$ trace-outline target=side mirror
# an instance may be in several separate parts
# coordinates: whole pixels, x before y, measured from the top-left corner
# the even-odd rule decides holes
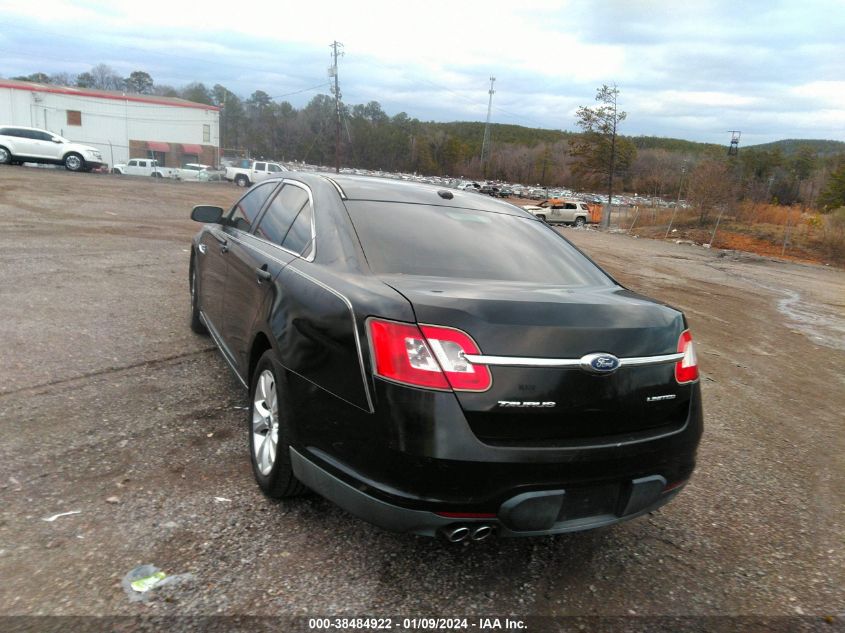
[[[59,137],[53,137],[52,136],[51,141],[58,144],[60,144],[64,141]]]
[[[219,207],[210,205],[197,205],[192,210],[191,215],[191,219],[198,222],[210,224],[219,223],[223,215],[223,209]]]

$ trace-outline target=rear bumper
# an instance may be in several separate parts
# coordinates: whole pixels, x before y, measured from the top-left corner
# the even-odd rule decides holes
[[[598,498],[593,500],[594,507],[602,509],[595,513],[575,511],[574,504],[567,506],[567,489],[535,491],[514,495],[503,502],[494,517],[465,518],[442,516],[433,511],[403,507],[377,498],[349,484],[330,473],[291,448],[290,453],[294,474],[303,484],[352,514],[389,531],[434,536],[440,531],[460,525],[471,527],[482,524],[491,526],[501,536],[507,537],[551,535],[597,528],[632,519],[657,509],[676,496],[682,485],[666,491],[666,481],[662,476],[654,475],[623,482],[614,498],[601,498],[602,493],[597,491]]]

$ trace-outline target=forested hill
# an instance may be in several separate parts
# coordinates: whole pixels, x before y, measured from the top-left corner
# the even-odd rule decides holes
[[[830,156],[845,153],[845,142],[832,140],[816,139],[785,139],[769,143],[749,146],[745,148],[750,149],[764,151],[772,151],[778,149],[785,156],[791,156],[797,154],[802,147],[809,147],[815,154],[823,156]]]

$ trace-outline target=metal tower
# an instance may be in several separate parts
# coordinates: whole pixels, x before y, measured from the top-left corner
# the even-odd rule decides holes
[[[481,164],[483,172],[486,176],[486,167],[491,151],[490,128],[490,124],[492,105],[492,100],[494,92],[493,87],[495,81],[495,77],[491,76],[490,81],[488,108],[484,134],[481,155]]]
[[[735,130],[731,130],[729,131],[732,135],[730,145],[728,149],[728,156],[736,156],[738,153],[738,146],[741,134],[741,131]]]

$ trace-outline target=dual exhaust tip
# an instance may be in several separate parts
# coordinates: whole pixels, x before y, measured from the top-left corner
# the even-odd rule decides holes
[[[459,525],[450,526],[442,529],[441,533],[446,540],[452,543],[457,543],[467,540],[479,542],[485,540],[494,534],[495,530],[494,526],[482,523],[481,524]]]

